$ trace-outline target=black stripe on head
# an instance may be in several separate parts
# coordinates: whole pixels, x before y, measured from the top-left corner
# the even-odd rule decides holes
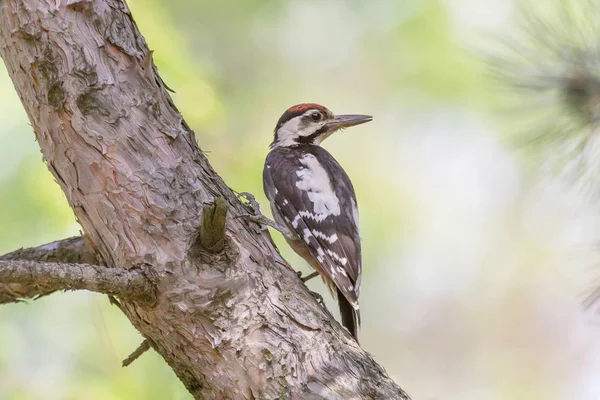
[[[298,137],[297,142],[301,144],[312,144],[315,139],[326,132],[328,127],[326,126],[328,125],[325,125],[312,134],[308,136],[302,136]]]

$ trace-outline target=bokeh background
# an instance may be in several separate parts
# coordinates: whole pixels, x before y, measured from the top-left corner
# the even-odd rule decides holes
[[[600,399],[600,317],[581,306],[586,293],[600,276],[598,205],[562,177],[545,172],[507,138],[506,120],[513,114],[497,112],[499,104],[490,75],[477,54],[495,35],[510,29],[515,3],[508,0],[299,0],[287,1],[129,0],[130,9],[149,44],[164,80],[175,90],[174,99],[218,173],[234,190],[254,192],[266,211],[268,207],[261,188],[261,171],[276,120],[288,106],[301,102],[319,102],[336,112],[374,114],[374,122],[333,135],[324,144],[346,169],[355,184],[359,201],[364,254],[361,344],[415,400]],[[31,303],[0,306],[0,400],[117,399],[192,399],[166,364],[152,351],[124,370],[119,363],[143,340],[118,310],[110,306],[105,296],[81,292],[53,295]],[[62,193],[43,164],[31,127],[5,70],[0,68],[0,253],[76,235],[80,231]],[[303,262],[282,245],[282,252],[293,265],[308,271]],[[316,281],[308,285],[329,297]]]

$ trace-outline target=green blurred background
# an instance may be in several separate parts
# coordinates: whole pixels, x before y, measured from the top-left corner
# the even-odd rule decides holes
[[[302,102],[320,102],[335,112],[372,114],[374,122],[336,134],[324,143],[353,178],[359,202],[364,251],[362,345],[415,400],[600,399],[600,328],[595,314],[581,310],[582,294],[597,276],[598,216],[595,209],[560,179],[535,173],[503,137],[489,78],[483,65],[466,48],[484,32],[505,29],[514,4],[507,0],[359,0],[283,1],[134,0],[128,2],[166,83],[177,92],[172,96],[216,170],[234,190],[254,192],[266,211],[268,207],[261,188],[261,171],[276,120],[288,106]],[[143,339],[103,296],[79,292],[53,295],[38,301],[0,307],[0,400],[99,399],[191,399],[167,365],[152,351],[124,370],[119,364]],[[60,189],[44,166],[30,125],[4,68],[0,68],[0,253],[76,235],[80,231]],[[283,245],[284,256],[294,265],[307,271],[304,263]],[[310,282],[310,287],[327,295],[320,283]]]

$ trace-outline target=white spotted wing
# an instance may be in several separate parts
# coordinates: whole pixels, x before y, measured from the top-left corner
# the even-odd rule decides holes
[[[295,232],[306,244],[312,256],[316,258],[324,271],[354,308],[358,310],[358,297],[360,292],[361,252],[358,223],[358,214],[355,193],[349,178],[337,161],[324,149],[318,146],[301,145],[290,148],[278,148],[271,151],[267,158],[263,176],[264,184],[275,219]]]

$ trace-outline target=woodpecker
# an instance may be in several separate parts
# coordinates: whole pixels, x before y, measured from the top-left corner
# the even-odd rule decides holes
[[[347,174],[331,154],[320,146],[323,140],[338,130],[372,121],[372,117],[367,115],[334,115],[329,109],[317,104],[309,103],[292,106],[279,118],[274,131],[274,138],[265,162],[263,173],[263,184],[276,224],[293,250],[307,261],[312,268],[320,275],[333,296],[337,298],[343,325],[356,340],[360,324],[359,301],[361,278],[361,249],[357,202],[353,186]]]

